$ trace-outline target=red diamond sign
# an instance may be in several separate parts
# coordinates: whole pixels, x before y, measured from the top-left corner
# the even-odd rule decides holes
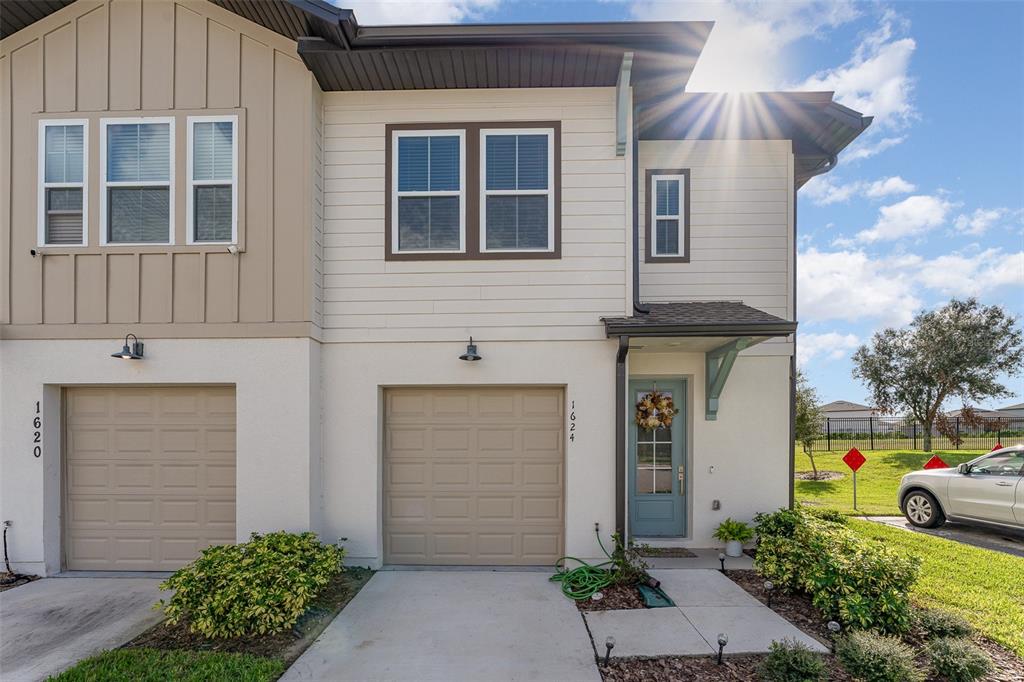
[[[853,472],[857,472],[866,461],[866,459],[860,451],[855,447],[849,450],[849,451],[842,459]]]
[[[1003,448],[1003,447],[1000,442],[999,444],[998,441],[994,448],[989,452],[993,452],[995,451]]]
[[[927,470],[928,469],[932,469],[949,468],[949,465],[942,460],[939,456],[933,455],[925,464],[923,468]]]

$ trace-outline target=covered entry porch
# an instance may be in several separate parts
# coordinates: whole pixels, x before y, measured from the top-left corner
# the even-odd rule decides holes
[[[604,320],[608,336],[619,340],[616,369],[616,526],[626,537],[660,546],[713,547],[713,531],[726,517],[750,522],[756,513],[789,505],[792,457],[793,346],[788,338],[794,333],[797,324],[737,302],[682,302],[646,305],[649,312]]]

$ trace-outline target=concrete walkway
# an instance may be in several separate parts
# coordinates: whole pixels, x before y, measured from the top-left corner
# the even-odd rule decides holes
[[[549,573],[470,571],[379,571],[285,674],[282,680],[448,680],[530,680],[599,681],[593,650],[575,605],[562,596],[558,585],[549,581]]]
[[[83,658],[122,644],[161,620],[162,615],[150,607],[160,598],[159,578],[44,578],[0,593],[0,678],[5,682],[37,681],[61,671]]]
[[[1004,553],[1024,558],[1024,531],[1016,533],[984,527],[949,522],[935,529],[924,529],[913,526],[903,516],[872,516],[863,518],[867,520],[910,531],[934,536],[981,548]]]
[[[589,612],[584,616],[598,654],[604,655],[606,637],[613,636],[616,641],[611,657],[687,655],[709,655],[717,651],[718,633],[728,635],[727,654],[766,653],[772,642],[787,639],[801,641],[815,651],[826,652],[826,647],[769,609],[717,570],[654,570],[650,574],[662,582],[661,587],[676,603],[676,608],[664,608]]]

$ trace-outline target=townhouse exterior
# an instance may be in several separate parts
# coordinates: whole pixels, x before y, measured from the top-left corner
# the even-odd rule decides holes
[[[170,570],[192,559],[205,545],[244,540],[251,532],[313,529],[326,540],[344,538],[351,562],[366,564],[550,564],[560,556],[601,557],[594,528],[685,548],[710,546],[717,523],[788,505],[791,500],[795,303],[796,190],[812,176],[832,169],[838,153],[871,122],[821,93],[768,93],[734,96],[686,92],[686,82],[712,26],[701,22],[362,27],[352,13],[317,0],[61,0],[48,3],[8,2],[0,46],[0,251],[0,517],[9,521],[9,554],[15,569],[49,575],[65,570]],[[636,426],[637,406],[655,391],[679,412],[663,428]]]

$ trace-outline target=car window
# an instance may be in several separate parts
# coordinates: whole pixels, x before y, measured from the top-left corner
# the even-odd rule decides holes
[[[981,474],[1008,476],[1019,476],[1024,465],[1024,452],[1010,452],[990,456],[978,462],[971,467],[971,473]]]

